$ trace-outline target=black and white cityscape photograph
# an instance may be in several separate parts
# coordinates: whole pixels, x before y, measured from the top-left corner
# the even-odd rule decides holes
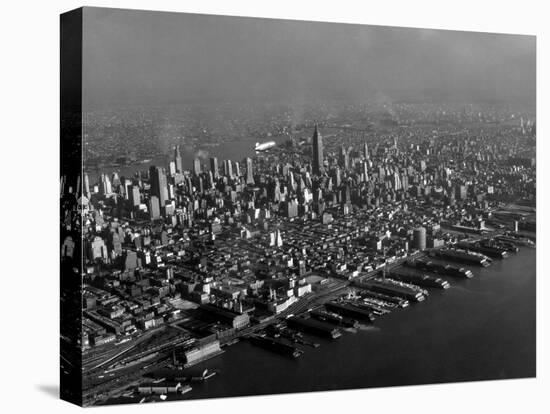
[[[85,7],[61,15],[61,135],[60,212],[61,308],[60,369],[62,398],[84,406],[92,406],[526,378],[536,377],[536,134],[536,37],[532,35],[445,30],[136,10]]]

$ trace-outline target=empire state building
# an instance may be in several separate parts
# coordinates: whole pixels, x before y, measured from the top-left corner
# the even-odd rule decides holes
[[[317,124],[315,124],[315,128],[314,133],[312,139],[312,166],[313,174],[318,175],[322,174],[324,172],[323,161],[324,161],[323,154],[323,143],[321,134],[319,133]]]

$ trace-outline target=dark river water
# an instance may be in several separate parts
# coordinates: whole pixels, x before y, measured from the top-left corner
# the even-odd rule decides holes
[[[322,347],[315,349],[306,347],[302,357],[292,360],[254,346],[244,340],[232,346],[222,355],[198,366],[220,369],[219,375],[202,384],[194,384],[192,391],[184,395],[183,399],[331,390],[355,388],[528,377],[536,375],[536,272],[535,249],[523,248],[520,252],[504,260],[497,260],[488,268],[471,267],[476,277],[468,280],[447,278],[453,286],[445,291],[431,290],[428,300],[379,318],[370,329],[345,334],[337,341],[316,340]]]

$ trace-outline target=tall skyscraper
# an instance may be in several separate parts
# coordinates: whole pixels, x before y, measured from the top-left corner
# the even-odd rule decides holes
[[[364,146],[364,155],[365,159],[369,159],[370,158],[369,153],[368,145],[365,141]]]
[[[296,199],[291,199],[286,202],[286,216],[289,218],[296,217],[298,214],[298,203]]]
[[[296,190],[296,186],[294,178],[294,175],[291,170],[288,175],[288,185],[290,190],[294,191]]]
[[[283,240],[281,234],[280,229],[277,229],[276,234],[276,246],[278,247],[282,247],[283,243]]]
[[[351,191],[349,185],[346,185],[342,187],[340,195],[342,205],[343,204],[350,204],[351,202]]]
[[[105,196],[112,194],[112,189],[111,182],[106,174],[101,174],[100,187],[100,193]]]
[[[207,176],[207,182],[208,188],[213,188],[214,186],[214,173],[212,171],[208,171]]]
[[[218,163],[218,161],[216,157],[212,157],[211,159],[210,157],[210,167],[214,178],[218,178],[219,174]]]
[[[231,160],[225,160],[224,163],[224,175],[230,178],[234,177],[233,176],[232,164]]]
[[[255,184],[253,176],[253,163],[252,159],[247,157],[246,160],[246,184]]]
[[[194,174],[198,176],[201,172],[201,163],[199,158],[195,158],[194,161],[193,166],[193,170]]]
[[[91,195],[90,191],[89,178],[88,174],[86,173],[84,173],[84,195],[89,199]]]
[[[413,230],[413,246],[419,250],[425,250],[426,248],[426,228],[422,227],[418,227]]]
[[[347,170],[349,167],[349,153],[347,149],[346,149],[344,145],[341,146],[340,159],[340,166],[345,170]]]
[[[273,201],[275,202],[279,202],[281,199],[281,194],[280,185],[278,180],[277,179],[274,186],[273,195]]]
[[[179,145],[176,145],[174,151],[174,160],[176,168],[176,172],[179,173],[183,173],[183,162],[181,154]]]
[[[121,189],[123,197],[127,200],[129,199],[129,189],[132,185],[132,181],[124,177],[121,177]]]
[[[165,172],[164,168],[160,168],[155,166],[151,166],[149,171],[150,179],[151,191],[151,195],[157,197],[161,208],[165,206],[167,197],[167,181]]]
[[[395,171],[392,178],[392,186],[394,190],[400,190],[402,187],[401,179],[399,173],[396,171]]]
[[[323,143],[321,134],[319,133],[317,124],[315,124],[315,128],[312,140],[312,166],[313,174],[318,175],[322,174],[324,172],[323,161],[324,160],[323,153]]]
[[[151,196],[149,203],[149,211],[151,220],[154,220],[160,218],[160,210],[159,201],[158,197],[154,196]]]
[[[334,168],[332,176],[333,182],[333,183],[336,187],[340,187],[341,183],[341,175],[340,170],[337,166],[336,168]]]
[[[115,171],[112,175],[112,181],[111,179],[112,186],[117,187],[121,185],[121,181],[118,173],[116,172]]]
[[[458,185],[456,189],[456,198],[460,200],[465,200],[467,197],[467,187],[464,185]]]
[[[133,207],[139,206],[140,202],[140,194],[139,187],[135,185],[131,187],[131,191],[129,193],[129,199]]]
[[[170,161],[169,166],[169,172],[170,176],[172,176],[176,174],[176,165],[174,161]]]

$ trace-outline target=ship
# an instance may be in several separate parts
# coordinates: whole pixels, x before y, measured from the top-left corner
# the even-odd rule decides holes
[[[191,391],[192,391],[192,387],[188,385],[183,385],[180,391],[180,394],[185,394]]]
[[[519,247],[515,244],[511,242],[503,240],[498,239],[494,239],[492,242],[494,246],[504,249],[510,253],[515,253],[519,252]]]
[[[369,298],[378,300],[394,304],[394,305],[399,307],[404,308],[409,306],[409,301],[400,297],[387,295],[385,294],[368,290],[363,290],[361,295],[365,298]]]
[[[401,282],[398,282],[391,279],[385,279],[377,278],[364,282],[357,282],[356,286],[360,288],[384,294],[390,296],[394,296],[401,297],[414,302],[420,302],[426,300],[427,292],[412,285]]]
[[[205,369],[199,370],[193,369],[189,369],[191,370],[186,370],[186,375],[180,376],[174,376],[175,381],[182,381],[195,383],[198,382],[204,382],[209,379],[215,376],[219,373],[218,370]]]
[[[517,245],[525,246],[530,247],[535,247],[535,243],[530,238],[526,237],[524,237],[516,233],[510,232],[508,232],[504,234],[496,237],[498,238],[498,239],[511,242]]]
[[[346,317],[333,312],[326,311],[326,310],[317,309],[310,312],[310,315],[314,318],[326,322],[335,324],[339,326],[356,328],[358,325],[358,321],[355,319]]]
[[[496,248],[508,253],[515,253],[519,251],[519,249],[515,244],[502,240],[500,240],[496,238],[492,239],[488,239],[482,240],[480,241],[480,245],[484,247],[491,247]]]
[[[363,309],[377,316],[385,315],[386,314],[391,312],[390,310],[384,307],[374,303],[371,301],[363,299],[363,301],[354,303],[351,304],[361,309]]]
[[[263,348],[291,358],[297,358],[303,354],[303,351],[291,345],[280,339],[266,336],[258,335],[252,335],[248,338],[252,344],[259,346]]]
[[[415,292],[421,293],[422,294],[427,297],[429,292],[425,289],[416,284],[414,284],[409,282],[405,282],[391,278],[382,277],[382,278],[379,277],[374,279],[376,281],[382,283],[386,283],[400,288],[409,289]]]
[[[380,299],[362,295],[363,301],[365,303],[368,305],[376,306],[389,312],[390,311],[396,308],[397,308],[398,305],[392,302],[385,301]]]
[[[473,252],[477,252],[490,257],[495,258],[503,259],[509,256],[507,250],[503,249],[493,246],[479,242],[464,242],[466,241],[457,243],[457,247],[463,248],[469,250]]]
[[[344,302],[337,302],[333,301],[325,304],[326,308],[331,311],[347,317],[355,318],[364,322],[372,323],[375,319],[374,314],[370,311],[363,308],[358,307],[352,304]]]
[[[442,289],[446,289],[450,288],[449,282],[443,279],[438,277],[434,277],[426,274],[418,274],[410,272],[398,271],[392,271],[391,274],[392,277],[404,282],[413,283],[420,286],[425,287],[437,288]]]
[[[431,261],[427,261],[420,259],[415,260],[409,260],[405,262],[405,265],[411,267],[437,274],[447,276],[451,276],[465,278],[472,278],[474,275],[471,270],[460,267],[449,265],[435,263]]]
[[[453,248],[444,248],[440,249],[436,249],[432,250],[429,254],[434,257],[440,258],[446,260],[450,260],[455,261],[487,267],[492,263],[491,259],[485,255],[480,253],[465,249]]]
[[[188,378],[188,381],[193,382],[204,382],[218,374],[218,371],[214,370],[204,369],[203,371],[199,373],[195,373],[191,374]]]
[[[316,348],[320,346],[320,344],[318,343],[312,342],[305,339],[301,332],[296,332],[286,328],[280,330],[278,336],[285,338],[290,341],[296,343],[303,345],[312,346],[310,347]],[[274,336],[277,337],[277,335]]]
[[[332,339],[336,339],[341,336],[341,332],[338,328],[334,328],[332,324],[311,318],[307,318],[296,316],[294,316],[287,319],[288,326],[294,329],[313,334],[320,336],[327,337]]]
[[[263,152],[267,151],[272,148],[276,146],[276,142],[274,141],[269,141],[261,143],[258,142],[256,143],[254,148],[256,152]]]

